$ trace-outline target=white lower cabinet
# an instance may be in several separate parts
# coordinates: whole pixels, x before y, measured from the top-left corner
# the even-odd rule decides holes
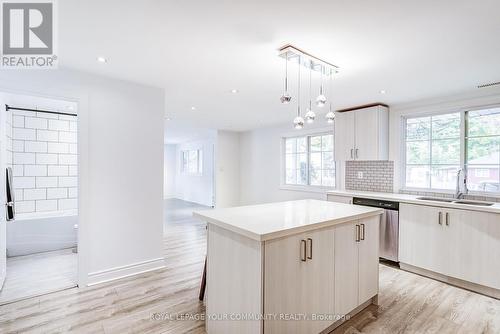
[[[342,224],[337,226],[265,242],[264,269],[264,314],[282,315],[305,314],[310,318],[319,315],[335,316],[347,314],[378,294],[378,260],[379,224],[380,216]],[[338,319],[329,319],[322,321],[282,321],[282,319],[264,321],[264,333],[315,334],[327,328]]]
[[[334,228],[310,232],[268,242],[265,245],[265,257],[264,310],[265,314],[281,315],[304,314],[334,314]],[[285,321],[277,320],[264,321],[264,333],[318,333],[330,325],[332,321]]]
[[[379,217],[375,217],[368,220],[348,223],[337,227],[335,233],[335,309],[337,314],[344,315],[371,298],[378,294],[378,282],[379,272],[378,263]]]
[[[450,250],[448,272],[450,276],[474,283],[497,289],[500,289],[500,267],[499,263],[500,255],[500,215],[496,214],[452,209],[446,209],[449,216],[448,226],[449,234],[447,240]]]
[[[449,263],[449,245],[446,241],[446,231],[444,228],[444,220],[443,211],[441,208],[400,203],[399,214],[399,258],[401,262],[445,275],[448,271],[447,267]]]
[[[496,289],[500,289],[500,266],[496,264],[500,256],[500,214],[420,205],[400,203],[400,241],[399,256],[402,263],[421,268],[454,278]]]

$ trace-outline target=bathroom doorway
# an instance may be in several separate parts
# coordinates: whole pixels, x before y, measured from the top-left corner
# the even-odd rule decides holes
[[[78,116],[77,103],[69,101],[19,94],[4,93],[0,95],[0,171],[2,178],[1,188],[2,200],[6,203],[0,216],[0,305],[77,286],[78,184]]]

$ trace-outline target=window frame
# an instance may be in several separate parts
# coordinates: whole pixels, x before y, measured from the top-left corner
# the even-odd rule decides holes
[[[496,108],[500,108],[500,104],[491,104],[464,108],[450,109],[421,113],[409,113],[401,116],[400,130],[402,134],[400,145],[400,165],[401,171],[400,176],[401,184],[400,189],[403,191],[430,192],[439,193],[454,194],[455,190],[446,189],[430,188],[406,187],[406,158],[407,148],[406,150],[407,136],[406,128],[407,120],[412,118],[429,117],[456,113],[460,113],[460,169],[464,170],[468,175],[467,164],[467,146],[468,112]],[[469,190],[467,194],[491,197],[500,197],[500,192],[490,192]]]
[[[446,110],[448,111],[444,111],[427,113],[409,114],[402,117],[401,129],[403,134],[401,146],[402,153],[401,156],[401,173],[402,185],[401,190],[408,191],[423,191],[441,193],[454,193],[454,190],[437,188],[432,188],[432,174],[429,175],[431,187],[422,188],[418,187],[407,187],[406,184],[407,150],[407,119],[438,116],[442,115],[460,113],[460,153],[459,168],[464,168],[464,153],[465,145],[464,141],[465,127],[464,117],[466,110],[456,111]],[[429,142],[430,142],[429,151],[429,161],[430,173],[432,173],[432,137],[430,137]],[[432,136],[432,120],[428,135]],[[447,166],[452,164],[443,164]]]
[[[181,150],[180,153],[180,171],[182,175],[195,176],[202,176],[203,174],[203,151],[200,147],[196,149],[189,149]],[[196,153],[196,162],[195,160],[196,168],[196,172],[190,172],[190,168],[189,159],[190,152],[192,152],[195,151]],[[186,154],[187,158],[186,164],[184,164],[185,160],[185,156]],[[186,168],[183,167],[186,166]]]
[[[282,135],[280,139],[281,152],[280,153],[280,190],[288,190],[323,193],[326,191],[336,189],[338,181],[337,163],[335,159],[335,139],[334,130],[330,128],[324,128],[320,129],[313,129],[308,131],[304,131],[300,133],[290,133]],[[334,186],[310,185],[310,137],[322,136],[325,135],[333,135],[333,146],[334,168],[335,173]],[[293,138],[302,138],[306,136],[306,143],[307,147],[306,151],[307,159],[307,184],[303,185],[297,184],[286,184],[286,140]]]

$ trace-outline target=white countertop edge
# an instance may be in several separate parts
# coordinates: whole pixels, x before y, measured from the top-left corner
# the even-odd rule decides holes
[[[334,219],[316,223],[300,226],[289,228],[284,230],[280,230],[263,234],[258,234],[242,228],[221,221],[210,217],[205,216],[202,214],[194,211],[192,215],[209,223],[233,232],[242,235],[259,242],[269,241],[275,239],[310,231],[321,229],[353,221],[371,217],[383,214],[383,210],[374,208],[373,211],[357,214],[351,216]]]
[[[491,206],[480,206],[451,203],[422,200],[416,199],[419,197],[431,197],[433,196],[414,195],[394,193],[363,192],[362,191],[336,190],[327,191],[327,196],[328,194],[346,197],[355,197],[368,198],[392,201],[403,203],[427,206],[440,207],[444,207],[462,210],[485,212],[500,214],[500,203],[496,203]]]

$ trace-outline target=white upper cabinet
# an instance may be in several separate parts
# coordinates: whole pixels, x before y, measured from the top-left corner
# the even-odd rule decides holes
[[[388,160],[388,137],[389,119],[388,108],[380,105],[370,107],[337,113],[335,124],[335,141],[336,145],[335,150],[336,156],[336,160]]]
[[[355,139],[354,131],[355,125],[355,121],[354,112],[345,112],[341,113],[337,113],[335,120],[335,161],[341,161],[352,160],[354,159]]]

